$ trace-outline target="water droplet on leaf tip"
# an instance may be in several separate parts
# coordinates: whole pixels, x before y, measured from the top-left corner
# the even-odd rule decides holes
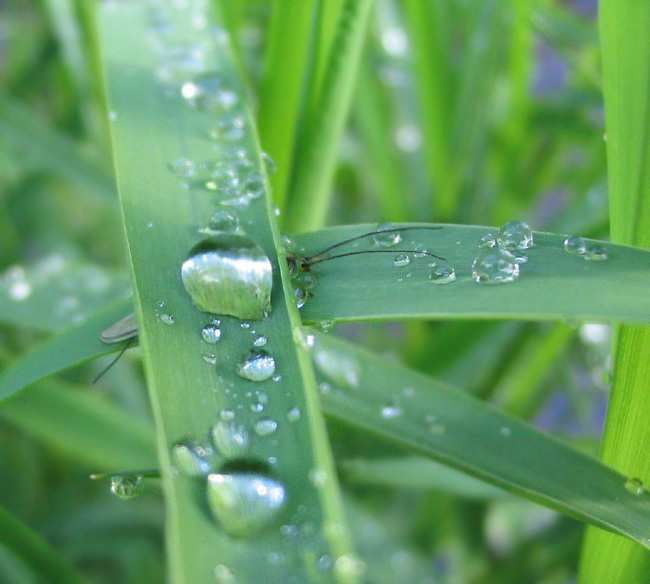
[[[643,495],[646,491],[644,483],[638,478],[630,478],[626,480],[625,485],[626,490],[634,495]]]
[[[114,495],[123,500],[129,500],[137,497],[142,493],[144,488],[143,479],[141,475],[117,475],[112,477],[111,478],[111,491]]]

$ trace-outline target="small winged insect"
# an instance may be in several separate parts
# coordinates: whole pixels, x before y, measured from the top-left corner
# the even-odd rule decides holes
[[[342,241],[332,245],[314,254],[307,256],[302,256],[292,252],[287,252],[286,257],[291,277],[296,277],[301,273],[310,272],[312,266],[328,261],[351,256],[378,253],[416,253],[446,261],[444,258],[426,251],[418,251],[407,249],[384,249],[358,250],[329,255],[332,251],[350,243],[369,237],[412,230],[440,230],[442,226],[411,226],[391,229],[380,229],[362,234]],[[138,328],[135,313],[131,313],[113,325],[104,330],[100,335],[100,339],[105,343],[110,344],[128,341],[116,358],[96,377],[95,382],[105,374],[119,359],[132,343],[138,334]]]

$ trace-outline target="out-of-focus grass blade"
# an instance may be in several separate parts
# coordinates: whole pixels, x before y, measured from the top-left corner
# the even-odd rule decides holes
[[[601,242],[610,257],[605,261],[586,261],[578,255],[567,253],[563,247],[564,236],[535,232],[535,246],[527,251],[528,261],[520,267],[521,275],[515,282],[498,285],[479,284],[472,279],[472,264],[479,251],[478,242],[481,236],[497,230],[486,227],[443,225],[441,230],[404,232],[402,242],[394,247],[395,253],[380,253],[350,256],[314,265],[312,271],[317,279],[317,287],[301,312],[304,322],[327,320],[353,321],[372,320],[398,320],[406,318],[513,318],[535,320],[563,319],[650,323],[650,251]],[[314,254],[330,245],[361,234],[374,231],[377,227],[357,225],[323,230],[298,236],[296,241],[306,255]],[[440,286],[429,281],[431,259],[441,266],[454,267],[458,281]],[[411,256],[408,266],[396,267],[393,262],[400,250],[413,250],[417,244],[447,260]],[[338,253],[376,248],[370,236],[367,242],[337,249]]]
[[[288,209],[286,226],[289,231],[307,230],[321,227],[327,215],[331,192],[332,181],[337,161],[340,142],[348,115],[370,12],[374,0],[345,0],[342,6],[337,32],[331,45],[321,90],[317,97],[317,106],[310,109],[310,119],[304,120],[304,126],[296,152],[297,156],[294,165],[294,178],[291,190],[291,205]]]
[[[475,499],[491,499],[503,497],[506,493],[502,490],[435,461],[421,457],[409,456],[409,457],[378,460],[356,459],[343,461],[340,466],[347,481],[359,484],[378,485],[403,488],[439,490],[457,496]]]
[[[196,584],[227,577],[243,584],[264,580],[267,584],[291,581],[327,583],[356,581],[337,483],[308,354],[297,346],[294,331],[301,329],[284,259],[277,255],[280,242],[272,201],[266,198],[266,176],[242,85],[233,65],[229,45],[205,3],[180,4],[172,1],[157,3],[172,29],[172,35],[150,28],[147,7],[139,3],[104,3],[98,17],[112,127],[115,162],[133,272],[140,342],[157,429],[159,456],[166,502],[166,531],[170,578],[175,584]],[[197,310],[181,282],[181,267],[196,244],[207,236],[202,232],[218,209],[236,214],[241,229],[263,250],[273,265],[272,315],[264,321],[247,322],[219,314],[221,339],[216,345],[203,341],[202,330],[215,317]],[[236,467],[257,473],[261,467],[286,489],[286,508],[264,530],[255,528],[267,496],[276,496],[279,490],[237,493],[233,506],[211,499],[213,510],[226,508],[232,519],[210,514],[206,476],[190,477],[180,472],[172,454],[175,445],[189,440],[211,449],[210,430],[220,421],[232,417],[247,430],[248,450],[238,458],[225,448],[218,448],[209,470],[215,479],[236,487],[241,479]],[[175,39],[189,38],[204,51],[206,71],[180,71],[178,84],[160,84],[158,73],[169,64],[158,56],[175,48]],[[262,334],[267,341],[264,350],[274,357],[277,377],[253,381],[238,373],[238,363],[254,348],[253,341]],[[235,201],[209,186],[210,169],[227,166],[243,181],[255,177],[257,192],[243,191]],[[345,558],[323,574],[317,567],[319,557]],[[186,189],[184,173],[189,165],[197,172]],[[236,263],[237,272],[248,267],[247,256]],[[297,540],[282,534],[295,529],[301,534]],[[269,562],[269,555],[282,554],[283,562]],[[268,358],[260,373],[269,373]],[[241,300],[251,302],[250,296],[241,293]]]
[[[68,386],[60,382],[47,382],[14,400],[0,411],[0,417],[25,431],[78,460],[93,466],[94,470],[101,471],[132,469],[145,469],[157,466],[153,429],[138,419],[125,413],[122,409],[113,404],[103,395]]]
[[[82,584],[86,581],[76,570],[73,566],[69,564],[44,540],[30,528],[6,510],[0,506],[0,544],[21,560],[33,574],[35,581],[56,584]]]
[[[132,309],[132,298],[121,301],[95,314],[79,325],[74,326],[48,339],[23,355],[6,371],[0,377],[0,405],[4,402],[29,385],[42,378],[96,357],[120,349],[101,342],[99,336],[101,332],[114,323]],[[124,347],[123,343],[118,347]]]
[[[374,356],[348,343],[323,334],[316,334],[312,353],[313,359],[329,385],[325,390],[323,405],[329,415],[382,436],[419,454],[427,456],[509,491],[581,520],[629,537],[650,548],[650,493],[636,490],[636,485],[618,472],[542,433],[523,421],[500,411],[462,392]]]
[[[35,165],[56,174],[61,175],[85,188],[90,194],[100,196],[112,205],[117,199],[114,184],[104,170],[98,167],[97,162],[89,162],[79,153],[78,148],[71,139],[53,129],[35,113],[4,96],[0,102],[0,133],[5,143],[18,150]]]
[[[650,4],[642,1],[622,2],[607,0],[599,4],[600,29],[602,42],[603,84],[605,104],[611,236],[614,241],[650,248],[650,201],[647,195],[650,185],[648,162],[650,158],[650,78],[646,73],[650,68],[650,38],[647,34],[650,24]],[[647,422],[650,411],[650,368],[647,361],[650,348],[650,328],[625,326],[619,329],[615,343],[614,379],[602,447],[601,457],[606,463],[649,484],[650,474],[647,453],[650,446],[650,428]],[[646,584],[650,570],[650,555],[639,547],[596,530],[589,530],[585,541],[579,580],[580,584],[593,584],[604,581]]]
[[[129,285],[126,274],[118,275],[95,265],[65,258],[59,255],[51,255],[34,264],[22,266],[13,266],[0,275],[0,322],[43,331],[51,331],[58,330],[84,320],[89,315],[96,311],[96,307],[108,304],[127,294]]]

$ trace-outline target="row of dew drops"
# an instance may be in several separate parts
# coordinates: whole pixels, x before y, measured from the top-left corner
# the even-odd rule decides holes
[[[244,213],[251,203],[263,201],[267,186],[263,174],[256,171],[256,164],[241,145],[246,137],[246,118],[237,92],[227,85],[227,77],[209,69],[209,47],[196,41],[169,44],[175,29],[174,16],[152,1],[152,28],[160,49],[161,63],[158,76],[168,97],[176,98],[179,94],[189,107],[207,117],[209,128],[203,137],[214,144],[215,161],[199,162],[185,156],[169,162],[168,168],[181,182],[181,187],[187,191],[208,193],[217,197],[216,203],[227,208],[216,212],[198,232],[206,238],[191,250],[181,270],[185,287],[198,309],[211,314],[230,314],[241,319],[240,328],[251,333],[251,347],[236,363],[235,373],[246,382],[281,382],[282,376],[276,373],[276,359],[264,348],[268,341],[264,334],[258,334],[247,320],[264,320],[270,313],[271,264],[265,253],[243,234],[237,212]],[[250,430],[238,420],[235,410],[224,409],[217,413],[218,419],[209,431],[206,440],[189,440],[176,443],[171,447],[171,457],[176,470],[182,475],[204,481],[208,506],[217,524],[233,538],[248,539],[264,532],[277,523],[287,508],[287,491],[285,485],[273,476],[272,469],[278,458],[270,455],[264,462],[250,458],[251,442]],[[319,538],[312,538],[311,552],[321,572],[332,570],[339,576],[361,574],[363,563],[351,554],[333,558],[322,552]],[[268,439],[278,432],[279,421],[262,415],[269,398],[263,391],[249,391],[245,394],[252,398],[251,411],[260,415],[252,430],[258,437]],[[317,528],[304,517],[309,512],[300,505],[291,520],[280,527],[280,533],[292,542],[302,541]],[[124,474],[111,477],[111,491],[119,497],[129,500],[142,492],[144,476]],[[200,356],[207,364],[216,365],[218,360],[214,350],[223,337],[220,319],[214,318],[200,330],[202,341],[211,348]],[[208,282],[226,278],[242,286],[243,303],[224,309],[218,298],[226,296]],[[185,3],[184,15],[190,14],[192,27],[199,33],[207,28],[205,0],[191,0]],[[217,565],[214,571],[218,584],[236,584],[237,578],[229,566]],[[160,300],[156,308],[159,320],[166,325],[174,325],[175,317],[165,309],[165,302]],[[324,471],[314,468],[307,477],[315,488],[322,488]],[[295,423],[303,417],[300,408],[292,405],[286,412],[286,422]],[[268,554],[269,565],[281,565],[284,561],[284,555],[278,551]],[[212,30],[210,37],[217,43],[227,43],[227,32]],[[276,167],[268,155],[262,154],[267,171],[272,173]],[[230,264],[235,266],[234,272],[226,272]],[[225,392],[233,391],[234,382]]]

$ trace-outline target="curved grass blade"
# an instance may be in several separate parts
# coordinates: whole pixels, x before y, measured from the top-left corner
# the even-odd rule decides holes
[[[6,371],[0,377],[0,405],[31,384],[47,376],[97,357],[121,349],[120,345],[108,345],[100,341],[100,333],[113,324],[132,308],[132,299],[128,298],[118,302],[94,315],[79,325],[73,326],[50,338],[24,354]]]
[[[291,298],[286,264],[278,256],[279,238],[261,159],[243,89],[234,67],[225,35],[213,34],[216,26],[204,3],[184,5],[169,1],[158,4],[174,29],[173,37],[157,35],[149,27],[146,7],[138,3],[104,3],[98,18],[110,107],[115,114],[112,126],[115,161],[134,278],[139,335],[158,435],[158,449],[167,509],[166,537],[171,579],[175,584],[209,582],[225,574],[243,584],[259,581],[261,573],[268,584],[284,582],[355,582],[355,574],[317,570],[317,559],[325,554],[335,559],[349,554],[349,543],[328,444],[308,355],[296,346],[292,333],[301,324]],[[264,321],[244,322],[234,317],[218,315],[222,339],[215,345],[203,340],[202,331],[215,317],[197,310],[181,281],[181,267],[196,244],[207,236],[199,232],[219,209],[237,215],[242,230],[271,260],[273,275],[271,316]],[[281,483],[286,493],[286,508],[263,530],[256,507],[227,506],[218,489],[237,479],[237,467],[255,474],[261,467],[273,480],[266,492],[275,496]],[[158,73],[169,64],[159,60],[159,48],[174,49],[173,39],[189,36],[202,48],[209,68],[201,73],[180,71],[178,83],[161,84]],[[261,334],[267,341],[265,348],[274,359],[278,377],[254,382],[237,374],[237,364],[253,347],[253,340]],[[188,440],[216,449],[213,464],[200,466],[211,476],[191,477],[180,473],[171,453],[185,450],[173,447]],[[249,434],[248,450],[234,462],[221,441],[209,444],[210,431],[222,418],[234,416]],[[246,184],[255,177],[256,192],[243,191],[234,197],[212,187],[210,171],[223,163]],[[184,174],[188,166],[196,171],[187,189]],[[299,419],[287,421],[287,411],[299,407]],[[283,563],[269,564],[269,553],[283,556]],[[228,91],[226,103],[212,90],[216,87]],[[283,536],[282,523],[288,531],[300,534],[299,539]],[[205,29],[196,25],[207,20],[214,23]]]
[[[447,259],[436,264],[454,267],[458,280],[444,286],[429,282],[430,258],[412,257],[407,267],[396,267],[390,254],[370,254],[338,259],[315,266],[312,271],[318,283],[313,296],[301,311],[303,322],[329,321],[398,320],[409,318],[513,318],[531,320],[553,320],[557,319],[649,323],[650,319],[650,252],[636,248],[601,242],[610,257],[605,262],[586,261],[578,255],[567,253],[563,247],[564,235],[535,233],[535,246],[525,252],[529,260],[520,267],[522,273],[516,282],[499,285],[483,285],[472,280],[472,263],[479,251],[478,240],[488,232],[497,233],[494,228],[472,226],[444,225],[441,230],[404,233],[400,249],[412,248],[419,243],[427,250]],[[307,256],[334,243],[374,230],[377,226],[360,225],[321,230],[296,237],[296,242]],[[354,250],[373,249],[371,237],[370,241]]]
[[[32,572],[37,581],[55,584],[82,584],[87,581],[69,564],[39,535],[22,522],[0,506],[0,544],[25,563]]]
[[[459,391],[395,364],[391,364],[347,343],[322,334],[316,334],[313,351],[314,361],[331,388],[324,395],[323,406],[328,414],[349,424],[363,428],[407,448],[412,452],[429,457],[504,489],[578,519],[633,539],[650,549],[650,493],[638,489],[624,476],[596,460],[565,445],[558,440],[542,433],[523,421],[500,411]]]

